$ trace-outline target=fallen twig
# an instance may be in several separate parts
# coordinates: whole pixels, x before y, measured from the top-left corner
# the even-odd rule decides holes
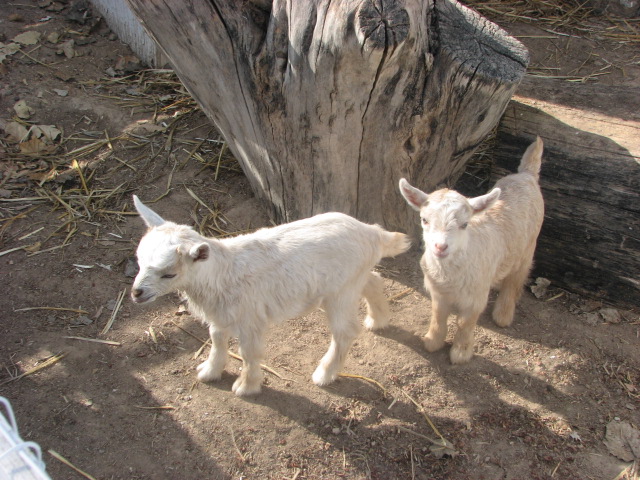
[[[120,293],[116,302],[116,304],[109,320],[101,332],[101,335],[105,335],[111,327],[120,308],[125,295],[127,290],[123,289]]]
[[[388,391],[387,390],[384,386],[375,380],[367,377],[355,374],[341,373],[337,376],[341,377],[348,378],[360,379],[368,382],[373,384],[382,390],[384,396],[387,396]]]
[[[90,480],[96,480],[94,477],[75,466],[71,462],[55,451],[49,448],[48,453],[50,454],[55,458],[69,467],[81,475]]]
[[[88,312],[84,310],[80,309],[67,308],[63,307],[56,307],[43,306],[39,307],[29,307],[25,308],[15,309],[14,312],[20,312],[38,310],[42,310],[63,311],[68,311],[81,314],[88,314]]]
[[[106,340],[97,339],[75,336],[63,336],[63,338],[70,339],[80,340],[83,341],[92,342],[110,345],[117,346],[122,346],[121,342]]]
[[[171,406],[173,405],[153,406],[144,406],[134,405],[135,408],[146,410],[173,410],[177,407]]]
[[[246,458],[239,448],[236,442],[235,435],[232,427],[230,425],[229,428],[231,435],[232,442],[236,451],[241,459],[242,463],[246,463]]]
[[[33,374],[50,366],[53,365],[65,357],[67,354],[66,352],[62,352],[48,358],[44,361],[35,367],[21,374],[3,381],[0,385],[3,385],[20,379],[26,376]]]

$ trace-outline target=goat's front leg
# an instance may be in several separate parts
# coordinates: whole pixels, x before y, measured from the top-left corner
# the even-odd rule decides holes
[[[452,310],[450,303],[446,299],[441,297],[437,292],[431,291],[432,309],[432,315],[428,332],[425,336],[424,341],[425,348],[430,352],[436,351],[443,347],[447,333],[447,320]]]
[[[453,340],[453,344],[450,353],[450,359],[453,364],[460,364],[468,362],[474,354],[474,331],[479,317],[483,309],[474,309],[469,312],[461,313],[458,317],[458,330]]]
[[[263,335],[261,331],[253,331],[248,333],[239,335],[239,353],[243,361],[243,366],[241,374],[234,383],[231,390],[238,396],[243,396],[254,395],[260,393],[263,376],[260,363],[263,357],[264,347]]]
[[[220,379],[228,357],[228,348],[229,332],[225,329],[219,329],[210,323],[209,329],[212,345],[208,359],[197,367],[198,374],[197,376],[200,381],[205,382],[215,381]]]
[[[358,297],[351,298],[349,297],[335,299],[325,299],[324,305],[329,321],[332,337],[330,346],[328,350],[321,360],[312,377],[313,382],[317,385],[322,386],[332,383],[337,377],[344,364],[348,352],[354,340],[357,336],[360,330],[360,325],[358,321],[357,314],[359,301]]]

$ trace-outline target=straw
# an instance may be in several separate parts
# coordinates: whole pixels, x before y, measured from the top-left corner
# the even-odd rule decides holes
[[[90,480],[96,480],[94,477],[75,466],[71,462],[55,451],[49,448],[48,453],[51,454],[55,458],[69,467],[81,475]]]
[[[123,289],[119,294],[118,298],[117,298],[115,307],[109,320],[101,332],[101,335],[105,335],[109,331],[113,324],[121,305],[127,290],[128,289]]]
[[[62,352],[55,355],[51,356],[44,361],[33,368],[19,375],[10,378],[0,383],[2,385],[15,381],[38,372],[55,364],[64,358],[67,354],[66,352]]]

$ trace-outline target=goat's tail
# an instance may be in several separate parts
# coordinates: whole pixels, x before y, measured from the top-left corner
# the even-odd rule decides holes
[[[382,244],[382,257],[393,257],[405,252],[410,248],[411,244],[408,236],[402,233],[396,232],[383,231],[381,236]]]
[[[543,140],[538,136],[535,142],[530,145],[525,152],[518,169],[518,173],[530,173],[538,180],[541,165],[543,149]]]

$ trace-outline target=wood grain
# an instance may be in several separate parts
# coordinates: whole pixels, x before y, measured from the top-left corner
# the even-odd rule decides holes
[[[419,0],[265,1],[212,0],[208,1],[129,0],[132,9],[167,55],[185,86],[220,130],[244,170],[257,196],[265,201],[275,221],[284,222],[331,210],[351,214],[362,220],[406,231],[415,231],[415,219],[397,191],[397,181],[404,176],[425,190],[452,181],[460,174],[472,152],[497,123],[525,71],[529,56],[524,47],[490,22],[452,0],[432,1]]]
[[[524,149],[539,134],[546,143],[541,174],[541,182],[546,208],[545,218],[536,253],[534,274],[548,278],[557,286],[623,306],[636,309],[640,302],[640,140],[640,99],[631,88],[561,84],[527,80],[509,106],[499,128],[495,178],[515,170]]]

